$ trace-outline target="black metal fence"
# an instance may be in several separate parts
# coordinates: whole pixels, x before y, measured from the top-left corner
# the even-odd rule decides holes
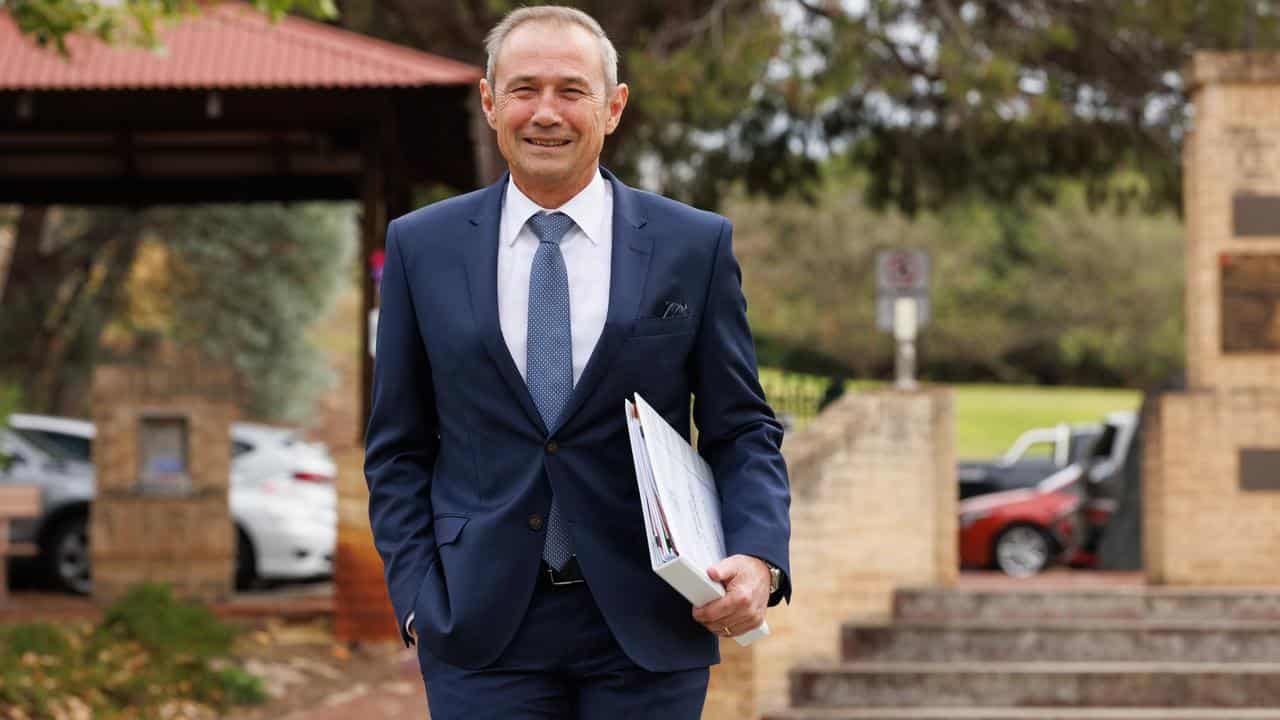
[[[804,427],[829,403],[844,393],[847,381],[843,378],[806,375],[795,375],[773,372],[762,372],[761,380],[769,404],[789,431]]]

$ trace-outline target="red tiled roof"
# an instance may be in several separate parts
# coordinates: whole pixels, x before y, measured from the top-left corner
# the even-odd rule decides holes
[[[66,60],[54,50],[40,48],[20,32],[10,14],[0,10],[0,90],[308,88],[397,87],[470,84],[482,76],[481,68],[290,15],[275,23],[248,6],[234,1],[206,7],[201,14],[169,27],[160,34],[165,49],[159,54],[142,49],[108,46],[95,38],[78,36],[67,39],[71,58]]]

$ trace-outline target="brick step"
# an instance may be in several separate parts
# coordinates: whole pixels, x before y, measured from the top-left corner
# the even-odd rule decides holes
[[[846,623],[842,630],[842,658],[849,660],[934,662],[983,661],[1135,662],[1142,661],[1193,662],[1269,662],[1280,658],[1280,622],[1260,621],[1191,621],[1089,620],[1083,621],[1023,620],[1001,623],[989,621],[902,622],[886,625]]]
[[[1020,706],[1273,708],[1280,707],[1280,663],[1177,663],[1143,662],[1105,663],[977,663],[955,664],[893,662],[858,662],[854,663],[801,665],[790,672],[791,702],[792,707],[1016,707]]]
[[[936,707],[932,708],[810,708],[790,709],[766,714],[763,720],[1280,720],[1280,710],[1268,709],[1173,708],[1065,708],[1057,707],[973,708]]]
[[[1280,590],[1261,588],[1195,588],[1118,587],[1114,588],[1033,590],[971,590],[940,588],[900,589],[894,593],[894,618],[905,620],[987,619],[1003,621],[1049,619],[1118,619],[1183,620],[1280,620]]]

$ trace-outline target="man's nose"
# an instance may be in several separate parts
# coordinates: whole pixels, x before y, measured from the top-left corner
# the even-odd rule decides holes
[[[550,126],[558,124],[561,118],[558,107],[558,98],[553,88],[548,88],[539,94],[533,117],[530,119],[534,124],[542,126]]]

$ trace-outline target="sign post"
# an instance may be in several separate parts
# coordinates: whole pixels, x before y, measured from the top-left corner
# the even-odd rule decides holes
[[[884,331],[892,332],[897,343],[895,366],[896,387],[905,390],[915,389],[918,385],[915,378],[917,361],[915,345],[918,329],[929,321],[930,314],[928,277],[930,269],[930,261],[926,252],[919,250],[896,249],[880,251],[877,256],[877,326]]]

